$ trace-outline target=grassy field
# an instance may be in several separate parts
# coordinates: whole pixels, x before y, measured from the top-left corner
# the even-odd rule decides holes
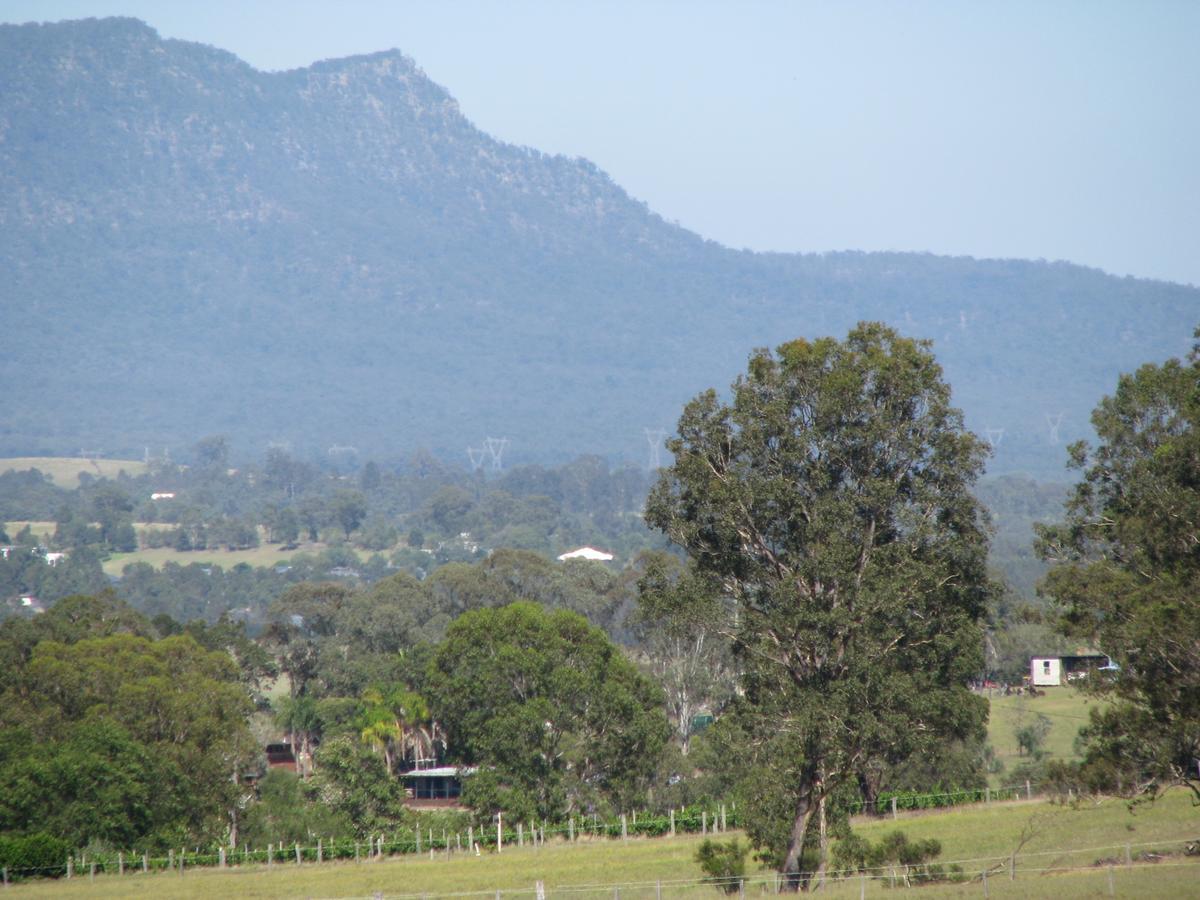
[[[56,528],[56,522],[32,521],[6,521],[3,528],[12,538],[27,525],[31,528],[32,533],[43,545],[47,545]]]
[[[145,549],[129,553],[114,553],[101,564],[105,574],[120,576],[125,566],[137,562],[144,562],[160,569],[167,561],[186,566],[190,564],[215,565],[228,569],[241,563],[267,567],[285,563],[294,554],[300,552],[318,552],[320,548],[306,547],[290,551],[281,551],[279,544],[263,544],[256,548],[245,550],[213,550],[181,552],[170,548]]]
[[[0,458],[0,473],[8,471],[23,471],[36,468],[44,474],[49,475],[57,486],[68,489],[78,488],[80,474],[85,472],[96,477],[115,478],[122,470],[131,476],[142,474],[147,468],[145,463],[133,460],[123,460],[46,457],[23,457],[19,458]]]
[[[169,548],[144,549],[128,553],[114,553],[101,564],[105,574],[120,576],[125,566],[135,562],[145,562],[159,569],[167,562],[172,562],[185,566],[193,563],[204,565],[218,565],[227,570],[240,563],[268,567],[288,562],[292,556],[302,553],[316,554],[326,549],[327,545],[323,543],[303,543],[291,550],[281,550],[282,545],[262,543],[259,547],[246,550],[211,550],[182,552]],[[137,523],[136,528],[167,528],[172,527],[159,523],[147,524]],[[354,548],[354,553],[364,562],[373,554],[369,552]]]
[[[604,897],[637,898],[655,898],[658,881],[665,897],[719,897],[714,888],[697,883],[702,875],[693,857],[700,837],[615,841],[551,842],[541,849],[509,847],[500,855],[404,858],[375,862],[261,866],[142,875],[86,877],[14,886],[11,897],[153,897],[158,900],[180,897],[325,897],[475,894],[491,898],[497,893],[532,896],[535,883],[541,880],[550,896]],[[1107,897],[1111,863],[1115,895],[1130,897],[1200,897],[1200,859],[1179,855],[1184,841],[1200,837],[1200,815],[1184,793],[1176,793],[1133,814],[1118,800],[1067,808],[1037,801],[1009,803],[901,816],[899,821],[857,821],[855,830],[872,840],[899,826],[913,839],[936,838],[943,844],[942,861],[958,861],[974,880],[963,884],[918,888],[918,897],[983,897],[979,873],[989,868],[989,897]],[[895,896],[889,871],[871,880],[827,885],[821,893],[836,897],[876,896]],[[746,894],[759,895],[771,889],[773,876],[752,864]],[[1176,854],[1152,865],[1137,859],[1146,851]],[[1020,847],[1011,881],[1009,856]],[[1135,865],[1125,866],[1126,844]],[[1045,870],[1077,869],[1050,875]]]
[[[1080,727],[1088,722],[1089,710],[1099,702],[1069,686],[1046,688],[1044,696],[1030,697],[1013,695],[990,697],[991,709],[988,732],[988,738],[998,757],[1005,765],[1005,771],[993,778],[993,786],[1005,783],[1005,774],[1029,759],[1020,755],[1015,733],[1017,728],[1034,720],[1038,714],[1044,715],[1051,723],[1043,748],[1051,759],[1076,759],[1074,741]]]

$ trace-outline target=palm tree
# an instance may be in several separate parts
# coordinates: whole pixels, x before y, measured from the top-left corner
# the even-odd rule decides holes
[[[310,695],[302,694],[295,697],[283,698],[279,701],[276,716],[277,723],[287,731],[293,747],[299,746],[299,752],[297,756],[301,776],[304,777],[307,773],[304,761],[310,758],[311,744],[321,731],[322,723],[315,701]]]
[[[363,695],[364,709],[360,719],[362,723],[361,735],[363,739],[382,751],[390,774],[395,760],[411,757],[416,763],[423,759],[436,758],[439,745],[444,748],[445,741],[440,728],[432,718],[426,701],[418,694],[400,685],[392,685],[389,689],[370,688]]]

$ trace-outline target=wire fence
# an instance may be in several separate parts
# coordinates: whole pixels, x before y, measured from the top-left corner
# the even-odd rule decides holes
[[[32,878],[88,877],[171,871],[184,872],[189,869],[260,865],[267,867],[345,861],[360,862],[414,854],[427,854],[432,858],[487,851],[516,846],[540,846],[548,840],[566,841],[653,838],[685,834],[720,835],[743,824],[735,803],[722,803],[671,810],[664,814],[635,813],[606,818],[595,815],[574,816],[564,823],[509,823],[501,816],[489,827],[453,832],[420,827],[383,833],[359,839],[340,838],[320,839],[308,844],[275,842],[264,848],[239,847],[183,848],[156,855],[143,851],[76,851],[61,863],[4,867],[4,882]],[[899,792],[883,794],[872,804],[860,802],[850,807],[850,814],[870,813],[895,818],[902,812],[1045,797],[1047,785],[1034,785],[1028,781],[1020,785],[929,793]]]

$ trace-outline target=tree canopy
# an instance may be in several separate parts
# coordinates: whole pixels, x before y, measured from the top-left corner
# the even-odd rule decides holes
[[[747,374],[736,379],[728,404],[710,389],[687,404],[669,447],[675,458],[651,493],[645,517],[688,552],[700,573],[713,577],[735,604],[724,627],[733,639],[744,695],[737,707],[754,771],[771,774],[745,784],[748,833],[797,887],[803,851],[812,834],[819,835],[823,855],[827,800],[848,783],[947,739],[980,734],[987,707],[965,687],[981,664],[979,619],[990,593],[985,564],[987,544],[979,506],[969,491],[985,460],[985,445],[965,429],[927,342],[911,340],[880,324],[865,323],[852,330],[847,339],[799,340],[751,355]]]
[[[1063,629],[1072,638],[1093,643],[1119,666],[1117,674],[1088,680],[1093,689],[1114,699],[1115,704],[1094,712],[1083,734],[1086,746],[1085,771],[1102,787],[1118,787],[1133,793],[1158,790],[1170,784],[1185,783],[1200,797],[1200,477],[1200,351],[1198,344],[1187,359],[1146,366],[1120,378],[1115,394],[1101,401],[1091,417],[1099,442],[1094,448],[1082,443],[1071,446],[1072,463],[1084,473],[1067,504],[1067,520],[1062,526],[1041,529],[1041,551],[1055,564],[1043,586],[1064,608]]]
[[[603,632],[575,613],[563,610],[546,611],[532,603],[520,602],[498,609],[482,609],[464,614],[450,626],[430,665],[426,689],[435,718],[444,726],[451,758],[480,767],[464,788],[464,800],[480,812],[506,811],[518,818],[559,819],[564,815],[604,804],[621,808],[643,795],[669,731],[659,690],[629,662]]]

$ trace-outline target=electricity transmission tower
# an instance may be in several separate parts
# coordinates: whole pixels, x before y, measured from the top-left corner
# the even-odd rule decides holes
[[[661,467],[661,451],[667,431],[661,428],[657,429],[643,428],[644,434],[648,442],[650,451],[649,456],[649,466],[651,472],[655,471]]]
[[[493,471],[500,471],[502,468],[502,455],[506,446],[509,442],[509,438],[497,438],[487,437],[484,441],[485,448],[491,459],[491,467]]]

